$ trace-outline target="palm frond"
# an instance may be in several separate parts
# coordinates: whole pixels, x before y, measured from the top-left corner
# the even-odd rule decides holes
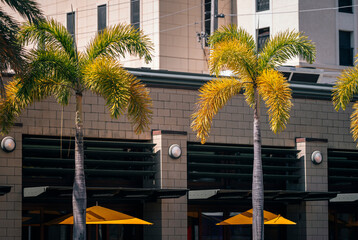
[[[117,118],[124,113],[128,105],[128,103],[131,97],[130,90],[132,76],[117,63],[114,59],[110,58],[101,57],[95,59],[92,63],[87,66],[84,71],[84,78],[83,78],[85,86],[93,92],[102,96],[106,100],[106,104],[110,112],[112,117]]]
[[[288,60],[294,57],[298,56],[302,58],[308,62],[308,63],[312,63],[315,59],[316,51],[315,46],[303,33],[292,31],[287,31],[282,32],[278,33],[274,36],[267,42],[262,50],[259,54],[259,65],[261,70],[268,68],[274,68],[284,63]]]
[[[191,127],[197,134],[197,138],[201,139],[201,142],[204,143],[209,135],[213,118],[217,113],[231,98],[239,93],[242,87],[242,83],[234,78],[221,78],[219,79],[212,80],[208,82],[199,89],[199,93],[200,92],[196,110],[192,115],[192,120]]]
[[[351,132],[353,136],[354,141],[356,141],[358,138],[358,102],[355,102],[353,105],[353,109],[354,109],[353,113],[351,115],[351,125],[350,123]]]
[[[53,20],[43,21],[37,24],[29,23],[24,24],[21,29],[19,33],[19,37],[20,41],[24,44],[28,44],[30,43],[39,45],[40,44],[45,44],[45,48],[48,48],[65,51],[71,59],[76,59],[76,51],[74,47],[74,40],[72,36],[63,25],[52,19]]]
[[[358,65],[357,65],[353,68],[346,68],[338,78],[333,88],[332,99],[334,106],[335,110],[338,111],[341,107],[344,111],[345,110],[347,105],[348,105],[353,98],[353,95],[357,93],[358,91]]]
[[[285,78],[282,74],[275,70],[270,69],[264,71],[257,79],[257,85],[258,91],[265,103],[268,108],[268,113],[270,121],[270,125],[271,129],[274,133],[284,130],[290,116],[289,112],[292,106],[292,102],[291,101],[292,97],[291,90],[289,84]]]
[[[254,108],[255,104],[255,91],[254,87],[255,85],[252,79],[248,78],[244,78],[246,79],[242,79],[241,81],[243,84],[243,88],[244,90],[243,95],[244,93],[246,103],[250,106],[248,107]]]
[[[243,44],[236,40],[229,40],[219,43],[218,42],[212,50],[211,50],[209,62],[209,68],[211,73],[219,74],[221,70],[232,70],[236,74],[238,78],[255,78],[256,58],[255,54]]]
[[[37,22],[43,19],[42,12],[39,5],[36,1],[28,0],[20,0],[22,1],[16,0],[1,0],[1,2],[6,4],[18,13],[23,17],[24,17],[30,22]]]
[[[152,59],[152,55],[153,45],[148,36],[139,31],[130,25],[119,24],[112,27],[109,27],[105,29],[94,38],[87,47],[87,53],[89,60],[93,60],[100,56],[109,56],[116,57],[120,56],[124,57],[126,53],[133,55],[137,55],[142,58],[143,57],[148,64]]]
[[[129,91],[130,95],[127,112],[128,112],[128,117],[130,121],[134,124],[134,129],[137,134],[142,132],[147,129],[150,123],[152,113],[151,109],[152,103],[151,99],[149,95],[149,92],[143,83],[142,83],[132,75],[132,78]]]
[[[249,50],[255,53],[256,49],[256,46],[254,38],[244,29],[243,28],[239,28],[235,25],[229,25],[227,26],[223,26],[218,30],[213,33],[209,38],[209,44],[213,47],[218,43],[225,41],[233,40],[237,40],[238,41],[242,44],[246,46]]]

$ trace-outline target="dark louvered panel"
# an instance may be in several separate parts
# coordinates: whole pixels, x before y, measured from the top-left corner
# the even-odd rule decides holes
[[[85,155],[85,166],[86,182],[88,187],[105,186],[138,187],[142,187],[144,183],[149,184],[153,182],[155,171],[155,165],[153,149],[155,145],[147,142],[131,141],[116,141],[93,139],[85,139],[84,143]],[[73,183],[74,167],[74,149],[75,143],[73,138],[67,138],[32,136],[23,136],[23,183],[24,187],[38,186],[45,183],[51,186],[71,186]]]
[[[210,188],[231,189],[251,189],[253,164],[253,146],[245,146],[207,145],[202,145],[195,143],[188,143],[188,186],[192,189]],[[264,178],[265,190],[283,190],[287,189],[294,190],[298,189],[298,181],[300,177],[299,171],[301,170],[297,156],[298,150],[291,148],[262,148],[262,154]]]
[[[328,151],[328,181],[329,191],[352,192],[358,192],[358,151],[346,151],[330,149]]]

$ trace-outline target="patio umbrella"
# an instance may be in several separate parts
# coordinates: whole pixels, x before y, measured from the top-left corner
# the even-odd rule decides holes
[[[87,208],[86,211],[86,224],[133,224],[148,225],[152,225],[152,223],[143,220],[123,213],[106,208],[99,206],[92,206],[94,207]],[[72,214],[70,214],[52,221],[48,223],[48,225],[57,224],[73,224],[73,218]]]
[[[252,224],[253,214],[253,209],[251,209],[247,211],[240,214],[236,215],[221,222],[216,224],[217,225],[250,225]],[[277,215],[270,212],[264,210],[264,224],[297,224],[287,219],[282,217],[281,215]]]

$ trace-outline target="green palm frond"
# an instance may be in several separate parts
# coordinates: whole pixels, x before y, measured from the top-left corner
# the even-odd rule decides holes
[[[130,96],[130,91],[129,93],[132,77],[132,76],[117,63],[114,59],[102,57],[98,58],[86,67],[84,71],[84,83],[86,87],[97,94],[101,95],[107,102],[105,102],[110,112],[112,117],[117,118],[124,113],[127,107]]]
[[[333,88],[332,98],[335,110],[338,111],[341,107],[344,111],[345,110],[347,105],[348,105],[353,98],[354,94],[358,93],[358,67],[357,65],[353,68],[346,68],[338,78]]]
[[[39,5],[36,1],[28,0],[20,0],[22,1],[16,0],[1,0],[2,3],[6,4],[18,13],[23,17],[25,17],[28,21],[33,22],[38,22],[38,21],[43,19],[42,12],[40,9]]]
[[[19,34],[19,40],[24,44],[34,43],[32,44],[45,44],[45,49],[49,48],[59,50],[64,50],[68,55],[72,59],[76,59],[76,51],[74,47],[74,40],[72,36],[63,25],[52,19],[50,20],[41,22],[37,24],[27,23],[23,25]]]
[[[232,40],[236,40],[240,42],[244,45],[251,51],[255,53],[256,49],[256,46],[254,38],[244,29],[243,28],[239,28],[235,25],[229,25],[227,26],[223,26],[218,30],[213,33],[213,35],[211,35],[209,39],[209,43],[212,47],[218,43]]]
[[[356,141],[358,138],[358,102],[355,102],[353,105],[353,110],[354,110],[352,114],[351,115],[351,123],[350,128],[351,126],[351,132],[353,136],[354,141]]]
[[[191,128],[197,132],[197,138],[201,139],[201,143],[205,143],[210,131],[213,118],[224,105],[234,96],[238,94],[242,88],[242,83],[234,78],[222,78],[218,79],[212,80],[204,85],[199,89],[199,99],[196,110],[192,115],[192,121]]]
[[[136,133],[142,133],[149,126],[151,118],[152,112],[150,108],[152,106],[152,102],[149,93],[144,84],[143,84],[133,76],[131,82],[129,91],[130,95],[127,112],[128,112],[128,117],[131,122],[134,123],[134,129]]]
[[[270,125],[271,129],[274,133],[284,130],[290,116],[289,112],[292,106],[291,100],[292,98],[291,90],[287,81],[283,75],[277,71],[272,69],[270,70],[266,70],[259,76],[257,80],[257,84],[258,92],[265,102],[265,103],[268,108],[268,113],[270,121]]]
[[[209,62],[209,68],[211,73],[219,74],[221,70],[227,69],[231,70],[240,78],[245,78],[254,79],[255,75],[256,58],[254,54],[247,46],[236,40],[229,40],[216,44],[214,49],[211,50]]]
[[[101,33],[97,34],[96,36],[87,47],[87,55],[90,61],[100,56],[109,56],[116,57],[120,56],[124,57],[126,53],[133,55],[137,55],[142,58],[143,56],[147,63],[151,61],[152,57],[151,53],[153,49],[153,45],[148,36],[143,34],[143,32],[136,29],[130,25],[118,24],[118,25],[104,29]]]
[[[284,63],[294,57],[297,56],[301,57],[309,63],[311,63],[314,61],[316,52],[315,45],[305,36],[301,32],[289,31],[288,30],[283,32],[278,33],[274,36],[267,42],[262,50],[259,54],[259,65],[261,70],[268,68],[274,68]]]

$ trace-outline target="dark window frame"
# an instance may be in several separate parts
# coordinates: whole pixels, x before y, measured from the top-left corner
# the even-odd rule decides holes
[[[265,11],[270,9],[270,0],[256,0],[256,12],[258,12]]]
[[[348,13],[352,14],[353,13],[353,9],[352,4],[353,6],[353,1],[351,0],[338,0],[338,8],[339,6],[338,10],[339,12]]]
[[[349,31],[345,31],[339,30],[339,65],[344,66],[353,66],[353,61],[354,53],[352,45],[352,36],[353,32]]]
[[[206,35],[206,36],[210,36],[212,34],[211,31],[211,0],[205,0],[204,3],[204,9],[203,7],[204,13],[204,31]],[[215,6],[215,10],[214,14],[217,15],[218,13],[218,0],[213,0],[214,1]],[[214,18],[214,31],[216,31],[218,27],[218,20],[215,16]],[[208,45],[207,42],[205,43],[206,47]]]
[[[130,11],[131,25],[135,28],[139,30],[140,28],[140,0],[131,0]]]
[[[104,30],[107,26],[107,6],[108,5],[105,4],[97,6],[97,28],[98,32],[100,32]]]
[[[270,28],[268,27],[264,27],[266,28],[261,28],[257,30],[257,48],[259,52],[264,46],[267,40],[269,39],[270,35]]]

